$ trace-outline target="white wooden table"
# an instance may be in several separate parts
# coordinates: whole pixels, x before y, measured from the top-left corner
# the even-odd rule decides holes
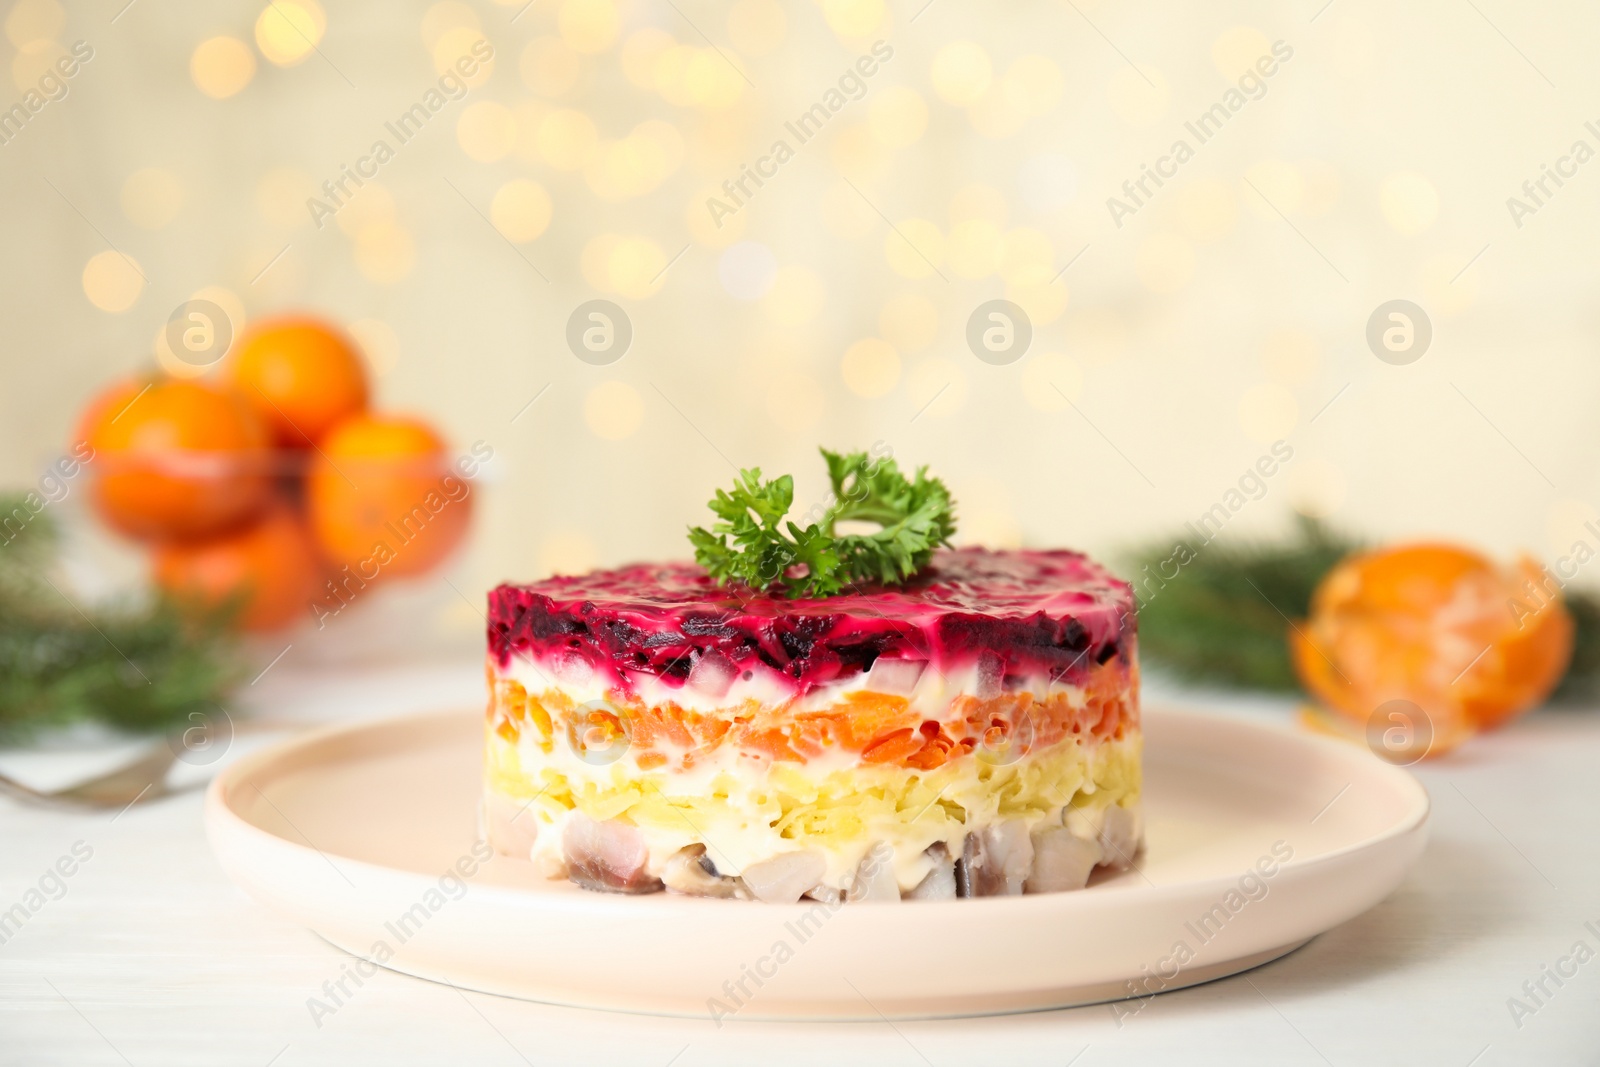
[[[306,1003],[349,957],[236,891],[211,857],[202,832],[198,792],[134,807],[119,816],[57,813],[0,802],[0,911],[21,903],[29,913],[0,943],[0,1064],[264,1065],[402,1063],[700,1065],[871,1063],[877,1065],[1072,1064],[1083,1067],[1114,1063],[1544,1065],[1600,1063],[1600,713],[1543,712],[1418,773],[1434,799],[1433,834],[1424,859],[1398,892],[1374,910],[1250,975],[1159,996],[1121,1023],[1106,1005],[1010,1017],[933,1022],[785,1024],[664,1019],[564,1009],[469,993],[388,972],[367,981],[337,1015],[315,1022]],[[482,670],[470,665],[399,672],[315,674],[280,668],[261,682],[251,700],[265,714],[309,723],[479,703]],[[0,753],[0,768],[41,781],[85,773],[84,754]],[[1239,713],[1285,716],[1286,704],[1255,703]],[[1581,964],[1569,957],[1579,941],[1597,956]],[[1508,1003],[1515,996],[1534,1010],[1515,1018]],[[1556,983],[1544,967],[1576,972]]]

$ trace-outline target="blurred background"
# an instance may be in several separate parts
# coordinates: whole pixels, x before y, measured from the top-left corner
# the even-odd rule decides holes
[[[683,532],[738,465],[794,474],[804,504],[827,489],[815,448],[887,446],[904,466],[931,465],[960,501],[962,543],[1080,547],[1104,555],[1198,520],[1279,440],[1293,455],[1227,523],[1228,540],[1282,533],[1297,509],[1373,540],[1442,535],[1505,554],[1561,555],[1597,514],[1593,405],[1600,385],[1591,242],[1600,169],[1570,155],[1586,140],[1594,10],[1577,4],[1246,2],[1159,8],[1107,0],[1013,0],[980,8],[953,0],[540,0],[360,3],[13,0],[5,6],[0,121],[0,288],[8,329],[0,407],[0,483],[26,490],[66,451],[88,398],[114,380],[157,368],[196,373],[166,342],[169,317],[196,298],[225,310],[235,336],[261,316],[304,310],[349,331],[384,409],[424,416],[459,456],[484,443],[470,534],[444,567],[366,611],[361,632],[303,644],[310,657],[476,648],[483,591],[498,581],[689,553]],[[136,581],[144,557],[88,520],[77,488],[59,505],[85,584]],[[1382,360],[1368,338],[1374,310],[1394,299],[1416,304],[1432,340],[1405,360]],[[981,354],[968,341],[975,310],[1006,299],[1032,326],[1027,348]],[[621,356],[568,343],[594,323],[632,335]],[[786,126],[821,102],[807,141]],[[733,198],[746,166],[768,175]],[[1191,124],[1220,104],[1205,141]],[[1532,189],[1547,167],[1569,176]],[[763,163],[781,139],[793,157]]]

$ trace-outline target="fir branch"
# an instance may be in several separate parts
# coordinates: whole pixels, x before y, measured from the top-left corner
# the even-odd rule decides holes
[[[1573,653],[1565,676],[1550,699],[1557,703],[1591,703],[1600,696],[1600,595],[1585,590],[1566,590],[1563,595],[1565,605],[1574,620],[1575,628]]]
[[[1295,534],[1282,542],[1233,545],[1197,543],[1185,537],[1150,544],[1127,555],[1139,604],[1138,623],[1141,654],[1154,664],[1187,679],[1229,686],[1292,692],[1300,687],[1289,658],[1287,639],[1288,621],[1307,617],[1312,593],[1320,580],[1343,556],[1362,547],[1359,542],[1333,531],[1318,520],[1299,515]]]
[[[196,619],[160,596],[148,602],[74,607],[61,590],[62,581],[49,577],[57,556],[58,532],[50,515],[40,512],[23,526],[0,533],[0,738],[13,741],[47,727],[95,720],[128,731],[157,731],[189,723],[193,713],[212,715],[231,687],[243,677],[244,667],[223,618]],[[0,515],[13,514],[21,498],[0,496]]]

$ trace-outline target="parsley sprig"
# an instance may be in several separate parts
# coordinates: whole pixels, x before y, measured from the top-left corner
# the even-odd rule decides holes
[[[835,453],[821,448],[832,485],[832,496],[817,520],[804,526],[786,518],[793,504],[793,480],[789,474],[764,482],[759,468],[742,470],[731,492],[719,489],[708,505],[719,519],[710,529],[691,527],[689,533],[697,561],[721,584],[740,583],[755,589],[780,590],[790,597],[819,597],[837,594],[850,585],[902,583],[928,564],[935,547],[948,544],[955,531],[954,504],[945,485],[920,467],[909,480],[889,456],[874,458],[866,452]],[[869,533],[838,533],[838,523],[873,523],[879,528]]]

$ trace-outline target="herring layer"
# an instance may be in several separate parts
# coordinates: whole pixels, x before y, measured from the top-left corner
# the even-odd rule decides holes
[[[882,849],[900,894],[910,893],[933,871],[939,844],[952,856],[961,856],[966,838],[1016,826],[1023,837],[1047,827],[1063,827],[1088,842],[1103,836],[1111,806],[1138,826],[1141,738],[1137,735],[1111,740],[1071,739],[1005,763],[976,759],[924,771],[903,766],[830,767],[781,763],[754,774],[719,770],[690,786],[681,773],[625,771],[616,765],[576,777],[540,761],[525,767],[519,748],[491,730],[487,736],[487,801],[500,816],[489,821],[498,848],[533,860],[551,877],[567,877],[571,855],[563,849],[569,821],[578,816],[599,825],[625,824],[642,839],[641,877],[660,879],[680,852],[700,845],[722,876],[739,878],[756,865],[796,852],[821,858],[817,888],[848,893],[869,853]],[[1126,856],[1105,856],[1104,861],[1126,861]]]

